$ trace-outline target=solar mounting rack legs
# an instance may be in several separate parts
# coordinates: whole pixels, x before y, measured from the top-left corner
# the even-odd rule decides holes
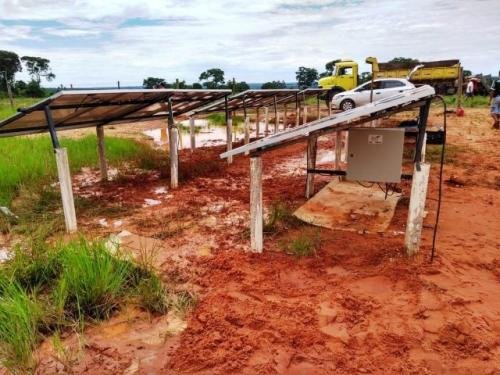
[[[250,153],[250,218],[251,250],[261,253],[263,249],[262,184],[262,158],[261,153],[267,150],[284,145],[303,137],[308,137],[308,168],[314,168],[317,144],[317,136],[324,130],[329,129],[333,131],[337,130],[337,143],[341,139],[340,130],[348,129],[350,122],[354,125],[370,121],[372,117],[385,111],[397,109],[402,111],[408,108],[414,103],[420,103],[419,130],[419,138],[416,145],[414,177],[412,188],[405,243],[409,255],[414,254],[418,249],[420,241],[429,172],[429,165],[422,163],[421,152],[424,148],[425,131],[430,104],[435,92],[431,86],[423,86],[418,88],[326,118],[317,120],[299,127],[284,131],[221,154],[221,158],[230,157],[243,153]],[[312,193],[312,177],[308,176],[306,187],[306,193],[309,197]]]

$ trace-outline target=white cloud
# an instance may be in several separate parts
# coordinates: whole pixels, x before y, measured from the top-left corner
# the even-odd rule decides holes
[[[12,26],[8,27],[4,25],[0,24],[0,42],[9,43],[18,40],[34,39],[34,37],[30,35],[31,33],[31,27],[27,26]]]
[[[294,80],[294,72],[298,66],[313,66],[322,71],[325,62],[338,58],[352,58],[362,62],[366,56],[377,56],[381,62],[399,55],[427,60],[460,58],[465,67],[476,72],[494,73],[499,69],[500,49],[496,47],[500,33],[500,8],[497,0],[423,0],[416,2],[400,0],[255,0],[250,3],[246,1],[158,0],[143,1],[121,0],[86,0],[80,1],[58,0],[0,0],[0,20],[21,21],[57,21],[58,25],[36,29],[26,26],[0,27],[0,41],[5,40],[10,48],[21,54],[37,54],[50,58],[59,83],[81,85],[109,85],[120,79],[123,84],[139,84],[145,76],[160,76],[171,80],[178,78],[194,81],[205,68],[220,66],[226,71],[226,78],[234,77],[251,82],[279,79]],[[45,44],[27,46],[18,39],[44,38]],[[12,27],[25,29],[13,32]]]

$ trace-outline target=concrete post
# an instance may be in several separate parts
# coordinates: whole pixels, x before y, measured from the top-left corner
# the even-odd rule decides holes
[[[336,135],[335,142],[335,165],[334,169],[336,170],[340,170],[340,166],[342,151],[342,132],[340,131],[336,131],[335,134]]]
[[[264,130],[265,136],[267,136],[269,135],[269,108],[267,107],[265,107],[265,132]]]
[[[425,163],[420,163],[420,171],[417,170],[416,165],[414,168],[409,207],[408,214],[405,237],[405,245],[407,253],[410,256],[418,252],[420,244],[424,213],[426,197],[428,185],[428,181],[430,170],[430,165]]]
[[[256,127],[256,137],[259,138],[260,134],[260,108],[256,108],[256,121],[255,119]]]
[[[307,151],[307,169],[315,169],[316,165],[317,145],[317,136],[309,136],[308,140]],[[314,173],[307,172],[306,187],[306,191],[305,195],[308,200],[314,193]]]
[[[73,193],[72,188],[70,171],[67,152],[67,148],[55,148],[55,154],[58,174],[64,215],[65,219],[66,231],[69,233],[74,233],[77,229],[77,225]]]
[[[196,146],[195,141],[195,120],[193,116],[191,116],[190,118],[189,116],[190,135],[190,147],[192,152],[194,152]]]
[[[262,160],[261,156],[252,156],[250,159],[250,225],[251,245],[251,249],[256,252],[262,252],[263,248],[263,217],[262,194]]]
[[[230,112],[229,111],[227,116],[226,123],[226,151],[231,151],[232,149],[232,135],[233,121],[232,116]],[[232,155],[227,158],[228,162],[230,165],[233,161],[233,157]]]
[[[105,147],[104,130],[103,126],[97,126],[96,128],[98,152],[99,158],[100,171],[101,177],[101,181],[108,181],[108,166],[105,153]]]
[[[170,171],[171,179],[170,186],[174,189],[178,187],[178,131],[177,127],[173,126],[168,129],[169,136],[170,164]]]

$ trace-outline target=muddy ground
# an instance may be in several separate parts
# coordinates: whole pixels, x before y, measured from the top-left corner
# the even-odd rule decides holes
[[[404,373],[494,374],[500,372],[500,258],[499,253],[500,213],[500,133],[491,129],[487,109],[468,109],[464,118],[448,115],[450,158],[446,166],[441,219],[434,262],[429,261],[437,194],[437,163],[432,168],[422,248],[418,255],[410,259],[405,256],[403,244],[410,184],[401,184],[403,194],[387,233],[371,234],[320,229],[321,244],[315,256],[298,258],[283,252],[283,243],[310,229],[305,225],[292,226],[287,230],[266,235],[264,253],[255,254],[248,252],[249,160],[240,155],[230,167],[218,158],[222,147],[180,152],[182,183],[177,190],[168,189],[168,175],[157,173],[123,176],[115,182],[83,184],[88,175],[74,178],[75,193],[96,199],[96,204],[129,207],[127,214],[116,217],[79,217],[82,231],[98,238],[117,234],[143,257],[150,256],[168,287],[193,291],[199,297],[196,307],[183,318],[170,313],[164,316],[151,316],[132,308],[121,312],[109,321],[87,328],[83,337],[71,333],[64,339],[68,349],[63,353],[54,350],[49,339],[39,350],[39,374],[70,372],[89,374],[300,374]],[[281,201],[295,209],[304,202],[305,164],[305,144],[296,144],[264,155],[264,203],[267,213],[273,202]],[[333,147],[333,138],[320,138],[318,160],[328,160]],[[316,190],[325,185],[331,177],[317,177]],[[435,112],[430,122],[438,127],[443,121]]]

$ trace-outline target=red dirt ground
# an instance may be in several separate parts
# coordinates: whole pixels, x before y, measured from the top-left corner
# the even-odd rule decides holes
[[[100,201],[112,201],[135,208],[132,214],[123,218],[123,228],[140,235],[162,238],[165,247],[158,255],[157,265],[165,281],[175,288],[189,288],[197,293],[199,300],[195,309],[187,315],[187,328],[170,316],[152,317],[140,311],[124,311],[113,319],[85,330],[85,350],[71,364],[72,372],[88,374],[349,374],[357,373],[423,374],[500,374],[500,324],[499,191],[500,133],[490,130],[487,109],[471,109],[463,119],[450,116],[450,143],[457,153],[445,168],[445,179],[443,204],[435,261],[430,265],[429,256],[437,192],[437,165],[433,165],[421,252],[410,260],[404,255],[403,242],[409,191],[409,184],[402,184],[404,198],[399,203],[389,231],[381,234],[364,234],[320,229],[321,246],[315,257],[297,258],[282,252],[280,242],[297,235],[302,229],[295,227],[283,233],[265,237],[265,251],[261,254],[248,253],[248,159],[239,156],[229,168],[224,161],[216,161],[220,148],[181,152],[181,170],[200,165],[203,161],[212,160],[205,171],[200,169],[186,177],[179,189],[169,192],[158,206],[140,208],[144,198],[154,198],[154,187],[167,185],[169,181],[155,175],[102,185],[79,189],[79,193],[100,193]],[[304,201],[304,144],[297,144],[264,156],[264,204],[269,209],[270,203],[281,200],[296,208]],[[39,353],[41,358],[38,374],[67,372],[60,357],[50,355],[49,344],[45,343]],[[165,224],[174,225],[176,220],[184,223],[171,235],[161,237]],[[94,218],[83,218],[84,227],[96,234]],[[65,340],[68,347],[76,345],[76,337],[72,334]],[[331,148],[332,142],[327,139],[320,142],[320,149]],[[315,184],[317,190],[329,180],[320,176]],[[433,115],[432,122],[440,125],[440,118]],[[113,229],[100,229],[101,234],[111,233]]]

